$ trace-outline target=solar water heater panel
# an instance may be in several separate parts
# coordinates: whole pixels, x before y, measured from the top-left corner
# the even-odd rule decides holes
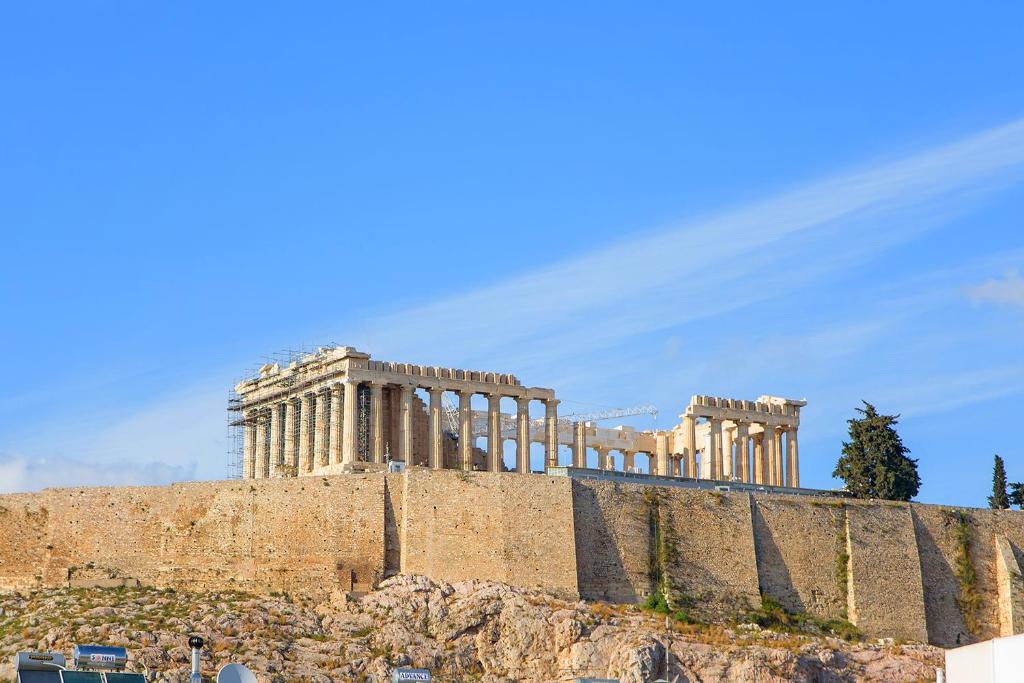
[[[62,683],[103,683],[101,674],[97,672],[79,671],[60,671]]]
[[[60,670],[47,671],[35,670],[22,670],[18,672],[18,683],[60,683]]]

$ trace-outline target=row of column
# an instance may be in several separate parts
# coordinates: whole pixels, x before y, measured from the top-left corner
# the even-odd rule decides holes
[[[653,459],[647,452],[650,463],[650,473],[665,476],[689,476],[685,469],[685,461],[682,455],[669,453],[669,440],[667,432],[655,436],[656,447]],[[635,466],[635,455],[645,451],[631,451],[623,449],[595,446],[594,449],[597,453],[597,467],[602,470],[614,470],[614,464],[610,453],[615,449],[623,455],[623,471],[632,471]],[[573,424],[572,459],[573,467],[586,468],[587,441],[586,436],[586,423],[579,422]]]
[[[358,382],[348,379],[316,391],[247,414],[243,460],[243,478],[263,478],[274,476],[279,468],[287,466],[298,474],[310,472],[317,466],[355,463],[358,459]],[[429,432],[427,461],[430,467],[439,469],[444,467],[442,387],[428,387]],[[411,464],[413,459],[413,393],[416,386],[400,384],[400,412],[398,441],[394,458]],[[383,463],[385,449],[383,417],[383,384],[370,382],[369,452],[372,462]],[[458,458],[461,469],[472,470],[473,448],[471,399],[475,391],[455,390],[459,397],[458,418]],[[488,440],[486,470],[502,471],[504,451],[501,431],[500,394],[491,392],[488,396]],[[529,472],[530,432],[529,397],[514,397],[517,403],[517,472]],[[545,405],[545,460],[547,466],[556,466],[558,456],[557,399],[542,400]]]
[[[709,437],[707,446],[703,450],[700,466],[700,478],[727,481],[735,480],[743,482],[775,486],[799,487],[799,465],[797,431],[796,426],[777,426],[762,424],[761,434],[751,434],[751,423],[736,421],[734,429],[726,429],[722,419],[708,418]],[[692,470],[696,471],[696,418],[686,415],[683,419],[685,448]]]
[[[504,467],[504,441],[502,434],[500,403],[503,395],[495,392],[485,394],[488,400],[487,415],[487,434],[486,471],[501,472]],[[474,440],[472,430],[473,413],[470,401],[475,392],[468,390],[456,390],[459,397],[459,427],[458,440],[460,469],[473,470],[473,456]],[[530,434],[529,397],[512,397],[516,402],[516,473],[530,473]],[[429,464],[431,468],[440,469],[444,467],[441,443],[443,429],[442,412],[442,393],[446,390],[439,388],[429,388],[430,404],[430,451]],[[557,407],[559,402],[555,399],[542,400],[545,406],[544,429],[545,466],[557,465],[558,443],[558,422]]]
[[[709,442],[704,449],[698,449],[696,443],[696,420],[692,417],[684,417],[684,453],[671,453],[668,433],[655,434],[655,451],[652,458],[649,453],[651,475],[686,477],[723,481],[736,481],[774,486],[799,487],[799,465],[796,427],[762,425],[762,433],[751,434],[750,423],[736,422],[734,428],[726,429],[721,419],[709,419]],[[586,423],[574,423],[572,450],[573,467],[586,468]],[[596,447],[598,469],[615,470],[610,454],[611,450],[619,450],[623,455],[623,471],[633,471],[635,451]],[[700,464],[696,454],[701,451]]]
[[[243,466],[243,478],[264,478],[273,476],[282,468],[286,467],[298,473],[312,471],[315,465],[323,466],[356,461],[358,454],[358,383],[346,380],[327,387],[250,412],[246,415]],[[375,445],[383,442],[382,401],[382,385],[372,384],[371,389],[371,451],[377,452]]]

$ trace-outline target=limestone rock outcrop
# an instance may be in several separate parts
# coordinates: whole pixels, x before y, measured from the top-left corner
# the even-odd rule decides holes
[[[387,681],[393,666],[423,666],[431,669],[444,680],[519,681],[565,681],[577,676],[616,677],[624,683],[640,683],[662,677],[686,681],[898,681],[931,679],[942,650],[922,645],[848,643],[837,639],[763,631],[750,623],[735,627],[667,625],[663,616],[653,616],[634,607],[569,601],[492,582],[434,583],[421,576],[401,576],[386,580],[377,591],[357,597],[338,592],[322,603],[283,594],[260,596],[232,592],[188,593],[140,588],[63,590],[0,594],[0,681],[13,678],[11,655],[21,649],[54,649],[69,652],[74,643],[101,643],[127,646],[135,669],[147,672],[151,681],[186,682],[188,666],[187,634],[197,632],[208,641],[202,666],[210,674],[229,661],[245,662],[264,681],[275,683],[299,681]]]

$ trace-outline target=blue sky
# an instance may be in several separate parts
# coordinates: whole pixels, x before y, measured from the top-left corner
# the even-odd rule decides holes
[[[278,349],[332,342],[356,345],[378,358],[514,372],[528,384],[556,387],[567,409],[654,402],[666,427],[694,392],[749,398],[765,393],[807,398],[801,435],[803,483],[826,488],[852,412],[862,398],[902,417],[901,434],[920,462],[923,501],[984,505],[994,452],[1005,456],[1011,480],[1024,480],[1024,449],[1016,432],[1024,387],[1024,49],[1020,3],[863,3],[843,9],[825,4],[585,4],[396,4],[381,8],[309,3],[279,11],[249,3],[42,3],[7,5],[0,16],[0,201],[3,382],[0,391],[0,491],[35,489],[44,484],[152,483],[224,476],[227,390],[234,380]]]

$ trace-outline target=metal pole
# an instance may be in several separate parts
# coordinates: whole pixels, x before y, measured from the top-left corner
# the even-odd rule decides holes
[[[188,641],[188,645],[192,649],[191,672],[189,679],[189,683],[202,683],[202,677],[200,671],[200,651],[204,644],[203,638],[196,636],[191,636]]]

